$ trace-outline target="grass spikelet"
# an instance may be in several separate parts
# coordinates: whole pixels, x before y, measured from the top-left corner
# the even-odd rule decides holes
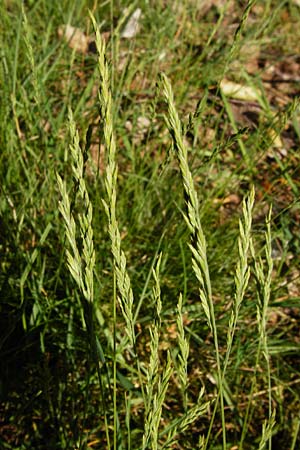
[[[161,73],[161,82],[164,98],[168,107],[168,114],[166,118],[166,122],[172,137],[178,160],[186,199],[187,211],[185,219],[191,233],[191,241],[190,248],[192,252],[192,261],[193,269],[198,280],[200,288],[200,300],[213,336],[217,366],[218,376],[218,383],[221,405],[222,426],[223,438],[223,447],[226,448],[226,436],[224,410],[221,367],[217,332],[209,271],[206,249],[206,240],[202,228],[199,213],[199,204],[191,172],[189,168],[187,147],[184,143],[181,123],[176,109],[171,85],[167,77]]]
[[[99,100],[102,118],[103,122],[104,138],[107,151],[107,162],[105,184],[108,200],[103,202],[108,220],[108,225],[111,242],[111,249],[113,257],[116,280],[119,293],[119,303],[125,322],[125,330],[131,345],[135,347],[135,336],[133,314],[133,305],[134,299],[129,276],[127,271],[125,255],[121,248],[121,239],[117,221],[116,212],[117,167],[116,160],[116,146],[113,128],[112,97],[110,87],[110,74],[105,52],[105,43],[102,38],[95,20],[90,12],[91,21],[92,20],[96,36],[96,44],[98,55],[98,67],[100,78]]]

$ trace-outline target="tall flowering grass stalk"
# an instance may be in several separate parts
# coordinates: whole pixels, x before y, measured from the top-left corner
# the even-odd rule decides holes
[[[238,49],[238,45],[240,41],[250,13],[252,8],[255,4],[257,0],[248,0],[240,21],[234,35],[233,42],[229,53],[227,59],[223,75],[224,76],[227,69],[230,63],[233,59]]]
[[[161,297],[160,283],[159,274],[161,259],[161,255],[160,254],[154,269],[153,267],[152,273],[155,283],[152,289],[152,299],[156,309],[155,314],[154,324],[152,328],[150,328],[150,359],[148,368],[146,374],[147,381],[145,391],[146,394],[145,399],[145,416],[149,415],[151,408],[151,402],[153,397],[153,393],[157,384],[158,380],[159,360],[159,338],[161,326],[161,312],[162,308]]]
[[[103,123],[104,137],[107,154],[107,162],[105,184],[107,196],[107,201],[103,200],[103,203],[108,220],[108,225],[111,242],[111,249],[113,257],[114,268],[117,286],[119,293],[118,299],[120,308],[125,321],[125,330],[131,345],[134,349],[136,340],[134,327],[133,310],[134,299],[129,276],[127,271],[125,254],[121,248],[121,238],[116,215],[117,180],[116,145],[113,127],[112,98],[110,83],[110,73],[106,57],[105,43],[100,33],[94,17],[90,14],[93,24],[96,36],[96,44],[98,55],[98,67],[100,79],[99,100],[101,116]]]
[[[227,338],[226,352],[222,369],[222,383],[225,382],[226,371],[229,362],[240,310],[246,291],[249,282],[250,274],[250,268],[248,259],[251,246],[251,236],[252,218],[255,195],[255,193],[253,186],[248,196],[249,197],[243,199],[243,217],[239,222],[238,253],[238,258],[235,275],[235,289],[234,300],[228,327]],[[206,447],[210,436],[219,400],[219,392],[214,408],[207,436]]]
[[[22,22],[24,33],[24,39],[26,47],[26,54],[30,65],[31,73],[31,81],[33,89],[34,99],[36,104],[40,109],[41,101],[41,96],[39,82],[39,78],[37,68],[35,61],[34,52],[31,42],[32,38],[31,37],[31,32],[27,17],[25,11],[23,1],[21,5],[22,15]]]
[[[226,436],[222,379],[222,371],[219,351],[218,336],[214,308],[207,256],[205,235],[202,229],[199,212],[199,203],[188,161],[188,151],[183,138],[182,126],[176,109],[171,85],[167,77],[161,73],[161,84],[164,98],[168,107],[166,122],[174,144],[181,174],[186,200],[187,213],[184,217],[191,234],[191,242],[189,246],[192,253],[192,263],[193,269],[199,283],[200,300],[210,329],[213,336],[217,366],[218,380],[218,385],[220,396],[222,424],[223,448],[226,449]]]
[[[262,434],[259,445],[258,450],[264,450],[268,441],[270,445],[273,429],[275,425],[275,410],[274,410],[269,418],[270,419],[265,420],[262,427]]]

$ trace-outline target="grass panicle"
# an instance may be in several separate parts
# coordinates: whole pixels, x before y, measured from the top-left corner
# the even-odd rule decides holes
[[[79,143],[79,135],[76,128],[71,108],[69,111],[69,127],[71,139],[70,149],[72,157],[72,169],[77,188],[77,192],[83,203],[83,209],[78,215],[78,224],[80,239],[79,243],[77,239],[77,229],[75,220],[71,208],[71,204],[67,190],[66,183],[57,175],[58,184],[62,200],[59,202],[59,209],[64,219],[67,239],[71,250],[67,250],[67,259],[69,269],[73,277],[87,302],[93,303],[94,297],[94,281],[95,254],[93,240],[93,228],[92,224],[93,214],[93,210],[84,178],[84,168],[83,155]]]
[[[250,275],[250,267],[248,262],[248,258],[251,246],[251,236],[252,218],[255,195],[255,193],[253,186],[246,200],[244,197],[243,204],[243,219],[239,221],[238,253],[238,260],[235,275],[235,287],[234,300],[228,326],[226,352],[222,369],[222,383],[225,382],[227,368],[230,358],[235,333],[238,321],[240,309],[244,298],[249,281]],[[206,446],[208,443],[208,439],[211,433],[212,427],[218,404],[220,393],[218,393],[217,400],[215,404],[209,429],[207,438]]]
[[[223,371],[224,374],[229,360],[240,310],[246,291],[249,282],[250,274],[250,268],[248,260],[251,242],[251,236],[252,218],[255,193],[253,186],[248,197],[249,198],[243,200],[243,220],[239,220],[238,259],[235,276],[235,289],[233,309],[232,310],[228,328],[227,341],[227,347]]]
[[[114,267],[117,285],[119,292],[119,302],[122,313],[125,320],[125,331],[133,348],[135,346],[136,338],[134,329],[133,310],[134,299],[129,275],[127,271],[125,255],[121,248],[121,238],[116,215],[117,179],[116,146],[113,124],[112,97],[110,86],[110,74],[108,64],[106,60],[105,44],[95,20],[92,14],[90,14],[96,35],[96,44],[98,55],[98,67],[100,78],[99,101],[101,112],[101,116],[103,123],[104,138],[107,152],[107,162],[105,183],[107,196],[107,202],[103,201],[108,220],[109,233],[111,241],[111,248],[113,257]]]
[[[153,397],[153,392],[154,392],[158,381],[159,359],[159,337],[161,326],[161,312],[162,308],[161,299],[161,292],[160,287],[159,272],[161,260],[161,255],[159,255],[156,265],[152,272],[155,283],[153,287],[152,294],[153,305],[156,307],[155,314],[154,324],[152,330],[150,327],[150,358],[149,365],[147,371],[146,378],[147,378],[145,402],[145,415],[148,416],[150,412],[151,406],[151,400]]]
[[[222,374],[217,330],[209,271],[206,248],[206,239],[201,224],[199,212],[199,205],[197,195],[188,161],[188,151],[183,139],[182,126],[176,109],[171,85],[167,77],[161,73],[161,84],[164,98],[168,107],[168,114],[166,118],[166,122],[170,133],[172,137],[177,156],[185,194],[187,210],[185,220],[191,233],[191,243],[189,246],[192,253],[192,266],[199,283],[200,289],[200,300],[213,336],[218,376],[218,386],[220,395],[222,423],[223,444],[224,450],[226,447],[226,436],[222,380]]]
[[[146,449],[149,444],[153,449],[157,448],[158,442],[158,430],[162,411],[162,407],[168,385],[169,379],[173,370],[171,363],[170,354],[168,357],[168,361],[163,378],[159,373],[160,360],[159,359],[159,340],[161,325],[161,313],[162,307],[159,274],[161,259],[161,255],[159,255],[156,265],[152,272],[155,283],[152,290],[152,300],[155,307],[155,317],[152,329],[150,327],[150,360],[147,368],[146,375],[145,400],[144,398],[145,410],[145,429],[143,437],[143,449]]]
[[[223,75],[224,76],[227,68],[230,63],[234,58],[235,55],[238,50],[238,46],[240,41],[246,24],[251,10],[254,6],[257,1],[258,0],[248,0],[247,4],[243,12],[241,19],[235,32],[233,42],[231,46],[230,50],[228,54],[228,57]]]
[[[270,207],[269,213],[266,219],[265,246],[264,247],[265,263],[262,258],[261,256],[256,254],[252,240],[250,242],[250,250],[253,261],[254,267],[253,271],[256,282],[257,301],[257,305],[256,309],[257,313],[258,334],[259,336],[256,355],[255,370],[252,379],[244,421],[241,435],[239,448],[242,449],[244,440],[248,429],[249,423],[254,412],[252,404],[253,397],[257,383],[258,370],[261,370],[261,353],[263,354],[266,370],[267,383],[268,401],[268,420],[273,421],[272,395],[271,376],[270,357],[268,348],[267,327],[267,316],[271,292],[271,285],[273,269],[272,248],[271,225],[271,218],[272,208]],[[271,448],[271,438],[269,435],[269,448]],[[267,268],[265,274],[265,265]]]
[[[261,257],[255,259],[255,265],[254,265],[257,284],[257,319],[259,335],[259,350],[262,349],[262,353],[265,360],[268,386],[269,408],[269,421],[272,417],[272,395],[271,376],[270,357],[268,347],[267,324],[267,317],[271,293],[271,288],[273,268],[272,249],[271,222],[272,208],[270,208],[269,213],[266,219],[265,245],[264,249],[265,253],[266,267],[266,272],[265,274],[264,264]],[[269,447],[271,450],[271,439],[269,439]],[[254,249],[252,245],[252,254],[254,254]]]

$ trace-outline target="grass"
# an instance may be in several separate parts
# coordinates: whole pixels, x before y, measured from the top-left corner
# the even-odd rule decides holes
[[[102,449],[182,449],[296,449],[299,445],[299,243],[299,165],[298,30],[299,8],[295,2],[248,1],[201,5],[196,2],[138,2],[142,10],[141,29],[133,39],[122,39],[122,29],[137,5],[133,4],[127,11],[122,3],[79,0],[75,2],[23,2],[7,0],[0,5],[1,29],[1,122],[0,273],[1,322],[0,447],[11,449]],[[88,51],[79,52],[58,35],[58,28],[68,23],[95,37]],[[222,85],[229,81],[253,89],[258,100],[240,99],[225,95]]]

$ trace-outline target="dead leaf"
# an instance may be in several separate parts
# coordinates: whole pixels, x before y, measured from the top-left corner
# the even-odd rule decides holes
[[[69,47],[80,53],[87,53],[89,46],[91,40],[90,39],[85,33],[78,28],[74,27],[70,25],[61,25],[58,29],[58,35],[60,38],[64,38],[68,43]]]
[[[223,93],[226,97],[232,98],[245,101],[259,101],[260,97],[258,92],[252,87],[248,86],[244,86],[240,84],[229,81],[225,79],[223,79],[220,84],[220,87]]]
[[[143,116],[139,116],[137,119],[136,127],[135,132],[133,138],[133,142],[134,144],[138,144],[143,141],[143,140],[146,136],[151,125],[151,122],[149,118]],[[129,124],[127,124],[127,128],[129,131]]]
[[[224,198],[223,203],[225,205],[231,205],[229,204],[235,205],[239,205],[241,201],[240,197],[236,194],[231,194]]]
[[[268,132],[269,137],[272,141],[272,146],[277,149],[279,149],[279,150],[284,148],[280,135],[273,129],[269,129]]]
[[[130,17],[124,29],[121,34],[120,33],[121,38],[131,39],[136,36],[139,31],[140,27],[139,21],[141,16],[142,12],[140,8],[137,8]]]

